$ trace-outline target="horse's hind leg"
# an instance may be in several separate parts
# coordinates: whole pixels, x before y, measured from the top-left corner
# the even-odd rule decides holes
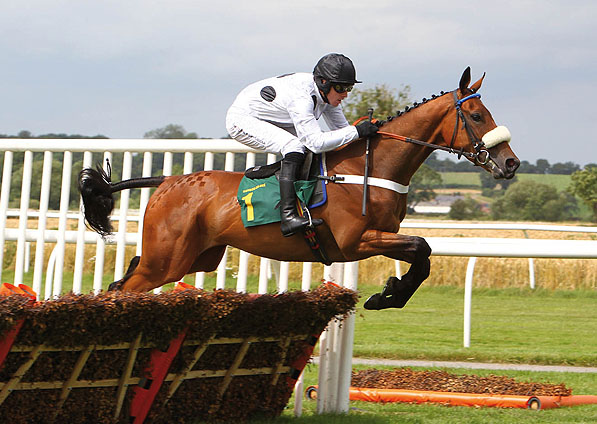
[[[389,277],[381,293],[377,293],[373,295],[365,302],[364,307],[366,309],[378,310],[392,307],[397,308],[403,308],[422,283],[429,275],[430,267],[430,262],[428,257],[412,263],[409,270],[401,279],[393,276]]]
[[[363,251],[374,254],[380,254],[397,260],[401,260],[411,263],[409,271],[399,279],[395,277],[390,277],[381,293],[374,294],[364,304],[365,309],[378,310],[393,307],[402,309],[425,279],[429,276],[430,268],[429,257],[431,253],[430,247],[423,238],[371,230],[365,233],[359,248]]]
[[[110,284],[107,291],[121,290],[123,285],[130,277],[137,267],[140,261],[140,256],[133,257],[125,274],[123,278]]]

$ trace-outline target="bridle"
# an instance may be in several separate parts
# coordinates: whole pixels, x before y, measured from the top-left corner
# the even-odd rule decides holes
[[[483,165],[487,164],[490,159],[490,153],[485,147],[484,142],[477,137],[468,123],[460,106],[466,101],[475,98],[479,98],[482,96],[477,93],[472,94],[461,99],[458,98],[456,89],[453,93],[454,100],[457,113],[456,122],[450,144],[450,149],[452,149],[457,135],[459,121],[462,120],[462,126],[466,131],[470,141],[475,151],[474,159],[478,164]],[[480,159],[481,155],[484,155],[484,159]]]
[[[453,90],[454,104],[457,112],[455,125],[451,141],[449,146],[441,146],[392,133],[378,130],[377,134],[402,141],[427,147],[436,150],[443,150],[457,155],[459,159],[463,156],[472,160],[479,165],[486,165],[490,160],[490,154],[486,147],[484,142],[475,135],[467,121],[461,109],[461,105],[468,100],[482,97],[477,93],[458,99],[457,91]],[[459,122],[462,121],[462,126],[466,131],[470,142],[473,146],[475,152],[465,152],[462,146],[459,150],[454,149],[454,145],[458,132]]]

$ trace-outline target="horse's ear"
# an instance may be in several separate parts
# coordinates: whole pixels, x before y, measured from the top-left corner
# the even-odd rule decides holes
[[[470,88],[474,94],[475,93],[479,90],[481,86],[486,73],[484,72],[483,76],[476,82],[470,87]]]
[[[463,73],[460,80],[459,87],[461,93],[464,93],[466,89],[467,89],[471,79],[471,72],[470,67],[467,67]]]

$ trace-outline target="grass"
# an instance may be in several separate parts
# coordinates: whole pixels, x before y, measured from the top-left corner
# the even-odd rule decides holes
[[[291,399],[287,409],[283,413],[281,417],[275,420],[253,420],[251,424],[272,423],[291,423],[312,424],[335,423],[342,424],[363,423],[367,424],[396,423],[435,423],[439,424],[450,423],[588,423],[597,421],[597,405],[589,405],[538,411],[518,409],[452,407],[434,404],[423,404],[419,405],[399,403],[382,404],[351,401],[349,415],[316,415],[316,400],[303,400],[303,416],[299,418],[293,417],[294,399]],[[564,383],[573,390],[573,394],[597,394],[597,379],[594,374],[515,371],[488,371],[480,370],[468,371],[446,368],[445,370],[451,373],[486,375],[505,375],[521,381],[546,382],[555,384]],[[317,384],[317,365],[308,365],[305,372],[305,387]],[[356,365],[354,369],[363,369]]]
[[[443,185],[447,187],[476,187],[481,188],[481,181],[478,172],[443,172],[440,173],[442,180]]]
[[[569,175],[547,174],[549,175],[535,174],[518,174],[518,181],[532,181],[536,182],[555,186],[558,191],[563,191],[567,189],[571,181],[571,176]]]
[[[402,310],[368,311],[361,307],[363,299],[378,288],[363,285],[360,289],[362,297],[357,310],[355,335],[354,356],[379,358],[480,361],[516,363],[565,364],[593,366],[597,363],[597,295],[594,291],[552,291],[540,289],[474,289],[472,299],[471,330],[471,348],[463,348],[463,289],[452,287],[421,287]]]
[[[441,175],[444,186],[451,187],[477,187],[481,190],[481,181],[478,172],[442,172]],[[570,175],[544,174],[528,174],[523,173],[519,174],[516,174],[518,181],[534,181],[555,186],[558,191],[562,191],[567,189],[571,179]]]

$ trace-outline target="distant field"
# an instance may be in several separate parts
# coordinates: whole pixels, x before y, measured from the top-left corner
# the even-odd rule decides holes
[[[567,189],[570,183],[571,179],[571,175],[551,175],[529,174],[519,174],[518,177],[519,181],[529,181],[529,180],[551,185],[555,186],[559,192]]]
[[[460,186],[464,187],[477,186],[480,188],[481,184],[479,174],[475,172],[442,172],[441,175],[444,186]]]
[[[445,186],[457,187],[458,186],[467,187],[476,186],[480,188],[481,184],[479,174],[475,172],[443,172],[445,173],[440,173]],[[545,175],[539,174],[517,174],[518,181],[534,181],[555,186],[558,191],[566,190],[570,182],[570,175],[553,175],[549,174]]]

